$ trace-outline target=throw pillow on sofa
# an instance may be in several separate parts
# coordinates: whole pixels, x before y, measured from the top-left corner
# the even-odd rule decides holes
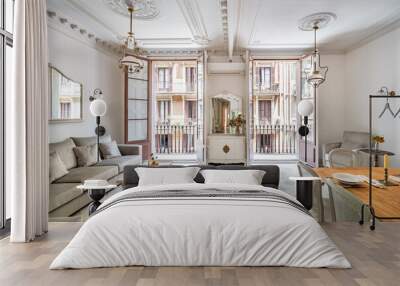
[[[58,152],[55,151],[50,153],[49,158],[49,177],[50,183],[51,183],[69,173],[65,165],[61,159],[58,153]]]
[[[92,144],[94,145],[89,145],[76,147],[73,149],[77,158],[78,166],[81,167],[91,166],[97,163],[97,144]]]
[[[122,156],[120,152],[117,144],[115,140],[114,141],[107,143],[100,143],[100,150],[102,155],[104,159],[109,159]]]

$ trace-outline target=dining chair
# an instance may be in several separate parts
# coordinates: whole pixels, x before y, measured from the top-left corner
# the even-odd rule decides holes
[[[322,197],[322,182],[317,180],[318,181],[313,181],[313,186],[312,190],[313,196],[313,206],[310,212],[314,214],[317,218],[318,222],[322,223],[323,221],[324,223],[324,209]],[[301,177],[318,177],[318,173],[317,175],[312,168],[306,164],[300,161],[297,165],[299,173]]]
[[[334,168],[344,168],[349,167],[347,168],[355,167],[359,166],[358,158],[359,159],[358,151],[354,150],[350,150],[341,148],[331,150],[328,155],[329,167]]]

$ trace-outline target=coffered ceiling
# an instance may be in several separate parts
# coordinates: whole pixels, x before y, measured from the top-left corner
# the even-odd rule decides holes
[[[244,49],[275,51],[303,51],[309,49],[313,42],[313,35],[309,32],[300,31],[297,26],[300,19],[308,15],[319,12],[331,12],[337,14],[337,20],[318,33],[318,37],[322,50],[333,52],[343,52],[365,41],[384,30],[394,26],[400,26],[400,0],[256,0],[136,0],[150,2],[159,10],[149,17],[143,17],[134,20],[134,29],[138,43],[142,48],[157,49],[195,49],[206,48],[210,50],[223,51],[231,56],[236,51]],[[79,25],[97,38],[116,44],[121,43],[128,30],[129,24],[129,18],[111,9],[109,2],[124,3],[125,0],[48,0],[48,10],[65,19],[65,23]]]

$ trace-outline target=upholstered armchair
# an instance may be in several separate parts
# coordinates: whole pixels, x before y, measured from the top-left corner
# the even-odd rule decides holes
[[[343,136],[342,142],[328,143],[322,145],[323,160],[323,164],[326,168],[331,166],[329,161],[336,163],[333,165],[344,167],[364,166],[368,166],[368,156],[364,153],[357,151],[360,149],[369,147],[370,137],[368,132],[344,131]],[[333,153],[330,155],[331,151]]]

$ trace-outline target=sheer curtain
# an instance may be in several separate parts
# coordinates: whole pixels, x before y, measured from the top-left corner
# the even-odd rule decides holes
[[[46,0],[21,0],[15,2],[15,20],[14,57],[13,92],[10,101],[7,117],[8,136],[10,136],[7,141],[8,165],[10,169],[10,182],[12,207],[11,214],[11,233],[10,242],[28,242],[48,231],[48,182],[49,178],[48,165],[48,65]]]

